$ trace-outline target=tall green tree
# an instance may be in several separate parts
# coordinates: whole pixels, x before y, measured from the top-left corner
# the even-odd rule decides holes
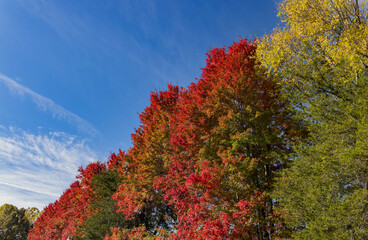
[[[19,208],[9,204],[5,204],[0,207],[0,239],[5,240],[23,240],[27,239],[28,232],[31,228],[31,223],[26,215],[26,210],[23,208],[17,209]]]
[[[133,222],[125,219],[125,215],[122,213],[116,213],[117,208],[115,205],[116,201],[111,198],[113,193],[117,190],[119,182],[122,181],[117,170],[114,169],[98,173],[94,176],[91,181],[91,186],[94,192],[94,198],[95,200],[90,203],[90,206],[95,213],[86,219],[80,230],[84,233],[82,238],[75,238],[78,239],[85,239],[83,240],[92,239],[90,240],[99,239],[103,239],[107,234],[111,236],[111,227],[123,227],[128,228],[133,226]]]
[[[263,38],[258,53],[269,70],[280,77],[283,81],[284,92],[288,92],[297,116],[309,124],[309,139],[298,146],[293,161],[292,167],[284,171],[279,179],[275,194],[287,217],[288,226],[295,231],[293,239],[367,239],[367,229],[368,143],[368,113],[367,109],[368,91],[368,42],[367,1],[349,0],[283,0],[279,6],[279,15],[284,23],[284,27],[275,29],[272,34]]]

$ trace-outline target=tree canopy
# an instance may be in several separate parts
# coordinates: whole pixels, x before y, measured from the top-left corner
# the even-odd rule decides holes
[[[275,196],[283,207],[288,217],[288,226],[296,233],[292,236],[296,239],[367,239],[367,190],[368,170],[366,162],[368,158],[367,131],[367,96],[368,84],[367,80],[368,52],[367,38],[368,30],[366,1],[336,0],[305,0],[299,1],[289,0],[281,2],[279,9],[279,15],[285,23],[285,27],[276,29],[272,34],[263,38],[260,47],[259,55],[263,58],[264,65],[283,80],[283,88],[287,91],[294,106],[294,111],[309,124],[309,136],[308,141],[297,146],[292,166],[283,172],[276,188]]]
[[[5,204],[0,207],[0,239],[7,240],[23,240],[27,239],[28,232],[32,227],[33,223],[37,217],[38,213],[39,212],[37,208],[32,208],[26,209],[22,208],[18,209],[17,207],[10,204]]]
[[[367,239],[368,155],[368,18],[368,1],[348,0],[284,0],[279,3],[279,14],[284,24],[255,43],[241,37],[228,47],[210,49],[201,77],[186,88],[169,84],[166,90],[152,92],[149,104],[140,115],[140,124],[132,135],[132,148],[112,154],[106,163],[95,162],[79,170],[78,180],[70,186],[56,202],[49,205],[36,221],[28,236],[29,240],[48,239],[101,239],[110,240],[133,239],[289,239]]]

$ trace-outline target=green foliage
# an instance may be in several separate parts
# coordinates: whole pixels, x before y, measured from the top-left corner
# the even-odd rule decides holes
[[[117,208],[115,205],[116,201],[111,198],[113,193],[115,192],[121,179],[117,170],[111,170],[102,172],[93,176],[91,183],[92,189],[94,190],[95,198],[96,200],[91,202],[90,205],[93,211],[97,211],[93,215],[86,219],[84,223],[81,227],[81,229],[84,234],[82,238],[75,238],[85,240],[89,239],[93,240],[98,239],[103,239],[107,234],[111,235],[111,231],[110,228],[117,227],[122,227],[127,228],[132,224],[130,221],[126,220],[124,214],[120,213],[116,213]]]
[[[304,120],[309,126],[309,140],[297,146],[292,166],[281,174],[274,194],[286,215],[288,226],[295,231],[293,239],[367,239],[367,199],[368,167],[366,163],[368,159],[368,125],[367,120],[368,80],[368,38],[367,1],[337,0],[284,0],[279,7],[279,14],[285,23],[285,29],[275,29],[274,33],[263,38],[260,48],[259,54],[270,71],[279,75],[283,82],[284,91],[288,93],[298,117]]]
[[[27,239],[28,232],[31,228],[31,223],[27,217],[26,210],[23,208],[19,209],[11,204],[5,204],[0,207],[0,239],[5,240],[23,240]]]
[[[293,239],[366,239],[368,236],[366,231],[367,227],[367,192],[365,184],[367,174],[365,173],[367,168],[363,162],[368,158],[363,154],[359,154],[358,147],[351,141],[356,138],[350,135],[351,139],[349,139],[348,133],[342,134],[336,133],[325,132],[314,132],[311,134],[314,140],[313,145],[308,147],[300,147],[297,150],[297,156],[291,168],[284,171],[278,184],[274,195],[281,203],[287,216],[288,224],[296,233]],[[338,126],[315,126],[316,130],[320,130],[324,127],[336,130]],[[344,129],[345,131],[353,133],[352,129]]]
[[[35,207],[29,207],[31,208],[27,208],[25,213],[26,217],[30,222],[32,224],[34,223],[41,214],[43,212],[41,212]]]

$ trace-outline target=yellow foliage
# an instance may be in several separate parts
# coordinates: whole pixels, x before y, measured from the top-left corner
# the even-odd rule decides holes
[[[304,82],[316,80],[312,77],[318,73],[315,69],[321,68],[321,71],[331,68],[338,69],[339,73],[331,80],[338,84],[353,83],[358,84],[359,75],[364,68],[368,65],[368,26],[367,22],[368,12],[368,0],[285,0],[279,4],[279,16],[285,26],[276,28],[271,35],[262,38],[258,49],[258,53],[264,64],[270,71],[283,76],[283,80],[301,87],[307,87]],[[310,72],[312,68],[315,72]]]

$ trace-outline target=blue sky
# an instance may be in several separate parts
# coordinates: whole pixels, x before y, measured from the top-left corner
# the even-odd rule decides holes
[[[270,0],[233,0],[225,1],[205,0],[156,0],[105,1],[93,0],[1,0],[0,5],[0,91],[0,204],[10,203],[19,207],[35,206],[41,208],[53,201],[72,183],[78,168],[96,160],[105,161],[110,153],[119,149],[126,150],[130,145],[130,135],[139,124],[138,114],[149,104],[150,91],[165,89],[168,83],[186,86],[200,76],[205,60],[205,53],[210,49],[229,45],[240,36],[252,39],[270,32],[278,24],[275,2]]]

